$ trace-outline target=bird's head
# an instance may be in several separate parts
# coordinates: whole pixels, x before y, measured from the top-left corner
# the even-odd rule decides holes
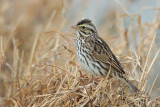
[[[96,33],[97,33],[96,27],[93,25],[91,20],[87,19],[84,19],[80,21],[74,26],[71,27],[77,31],[77,35],[85,37],[91,36],[95,36],[91,34]]]

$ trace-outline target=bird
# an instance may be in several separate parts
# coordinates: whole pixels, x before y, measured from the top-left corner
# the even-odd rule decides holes
[[[124,69],[121,64],[117,58],[111,50],[109,46],[98,34],[95,26],[90,19],[82,19],[75,25],[71,27],[76,31],[77,38],[76,41],[76,52],[81,65],[84,69],[85,70],[90,73],[94,76],[106,77],[108,73],[110,78],[117,78],[127,84],[134,92],[138,92],[140,90],[130,82],[127,78],[125,74],[126,73]],[[110,71],[110,73],[108,72]]]

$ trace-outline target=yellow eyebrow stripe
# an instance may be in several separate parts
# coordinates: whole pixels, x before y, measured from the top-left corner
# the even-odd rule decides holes
[[[79,27],[85,26],[86,28],[85,24],[81,24],[83,25],[79,25]]]

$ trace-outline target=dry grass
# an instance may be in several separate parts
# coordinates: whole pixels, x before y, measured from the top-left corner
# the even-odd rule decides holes
[[[141,20],[141,15],[129,13],[118,0],[115,0],[117,4],[121,7],[123,11],[117,11],[107,16],[109,20],[114,16],[116,32],[114,32],[115,37],[107,36],[111,34],[110,29],[107,25],[110,25],[109,21],[105,21],[107,24],[100,25],[104,28],[109,28],[107,31],[101,30],[102,37],[109,43],[115,53],[120,55],[119,59],[123,64],[127,72],[128,77],[135,83],[142,92],[134,93],[123,83],[116,79],[101,78],[96,78],[82,70],[77,60],[75,52],[75,34],[67,27],[77,23],[66,18],[70,8],[70,2],[64,1],[55,1],[51,0],[45,1],[40,1],[36,0],[23,2],[16,0],[12,1],[8,0],[1,0],[0,3],[0,45],[0,106],[42,106],[96,106],[124,106],[122,107],[131,106],[160,106],[160,97],[150,98],[154,83],[150,86],[146,86],[153,66],[157,59],[160,49],[156,50],[157,49],[155,41],[157,30],[160,29],[160,23],[159,8],[148,8],[151,9],[155,9],[157,12],[154,17],[154,21],[151,23],[143,23]],[[132,19],[129,25],[126,29],[124,26],[124,22],[126,18]],[[61,30],[67,30],[70,33],[65,33]],[[129,48],[135,47],[134,52]],[[88,1],[85,6],[87,7]],[[155,79],[158,78],[158,74]]]

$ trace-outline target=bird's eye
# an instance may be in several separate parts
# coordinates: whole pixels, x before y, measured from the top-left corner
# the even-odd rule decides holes
[[[85,26],[82,26],[82,29],[85,29]]]

